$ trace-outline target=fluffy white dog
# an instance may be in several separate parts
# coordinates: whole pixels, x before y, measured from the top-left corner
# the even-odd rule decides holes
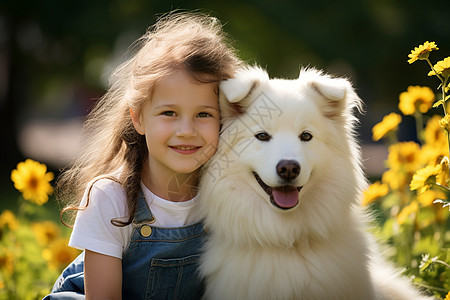
[[[316,70],[302,70],[297,80],[270,79],[265,71],[257,67],[249,67],[238,72],[235,77],[220,83],[220,105],[223,123],[220,143],[216,154],[209,162],[202,177],[200,210],[211,233],[206,245],[200,269],[207,282],[205,299],[382,299],[430,299],[421,294],[403,277],[380,257],[375,244],[366,229],[367,218],[359,207],[361,193],[367,184],[362,170],[360,150],[355,138],[354,125],[357,120],[352,111],[362,105],[348,80],[327,76]]]

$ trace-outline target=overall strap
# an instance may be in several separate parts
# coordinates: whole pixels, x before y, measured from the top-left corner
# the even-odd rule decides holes
[[[149,224],[154,223],[155,219],[151,212],[144,195],[143,191],[141,190],[139,194],[139,195],[136,208],[136,212],[133,221],[133,227],[138,227],[143,224]]]

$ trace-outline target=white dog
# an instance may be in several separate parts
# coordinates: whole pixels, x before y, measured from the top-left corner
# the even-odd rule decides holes
[[[206,277],[206,299],[215,299],[426,299],[404,278],[398,276],[396,271],[381,259],[366,229],[366,217],[359,208],[361,192],[367,185],[361,165],[360,150],[355,138],[353,110],[362,105],[348,80],[327,76],[316,70],[303,70],[297,80],[270,79],[265,71],[256,67],[249,67],[238,72],[235,77],[221,83],[220,105],[223,124],[220,143],[216,154],[209,162],[202,177],[200,210],[211,233],[206,245],[199,272]]]

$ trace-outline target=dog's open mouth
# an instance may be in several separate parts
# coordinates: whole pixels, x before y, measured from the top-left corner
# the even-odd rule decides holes
[[[255,176],[256,180],[264,191],[270,196],[270,200],[272,204],[279,208],[287,210],[293,208],[298,205],[298,195],[302,187],[297,187],[290,185],[275,187],[271,187],[264,183],[257,173],[253,172],[254,177]]]

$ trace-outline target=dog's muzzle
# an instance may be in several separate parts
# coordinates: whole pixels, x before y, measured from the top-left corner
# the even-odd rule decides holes
[[[299,193],[302,187],[297,187],[290,185],[281,186],[277,187],[271,187],[264,183],[263,181],[257,173],[253,171],[253,174],[256,180],[261,187],[270,197],[270,202],[275,206],[281,209],[287,210],[293,208],[297,206],[299,202]]]

